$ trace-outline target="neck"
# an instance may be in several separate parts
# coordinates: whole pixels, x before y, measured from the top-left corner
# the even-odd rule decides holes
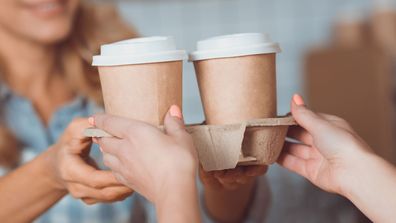
[[[16,91],[22,94],[28,93],[33,88],[41,86],[48,86],[48,83],[57,71],[56,70],[56,55],[54,46],[49,46],[25,39],[6,31],[0,29],[0,51],[1,57],[4,67],[2,67],[3,77],[9,86]]]

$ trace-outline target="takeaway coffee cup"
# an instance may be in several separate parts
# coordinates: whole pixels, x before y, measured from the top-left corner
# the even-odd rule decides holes
[[[102,88],[106,113],[147,122],[154,125],[158,126],[163,124],[163,120],[170,106],[174,104],[182,107],[182,63],[186,56],[185,50],[177,50],[173,38],[169,37],[149,37],[147,38],[139,38],[127,40],[101,46],[101,54],[93,57],[93,65],[98,66]]]
[[[194,62],[199,87],[207,124],[220,125],[238,123],[252,119],[269,118],[276,117],[277,113],[276,108],[276,68],[275,63],[276,57],[276,53],[280,52],[280,48],[278,44],[271,41],[268,35],[257,33],[245,33],[240,34],[221,36],[199,41],[197,44],[197,51],[190,54],[190,61]]]
[[[197,51],[190,54],[190,61],[194,62],[199,87],[207,124],[214,125],[221,125],[237,123],[241,123],[248,120],[267,118],[274,118],[277,114],[276,105],[276,53],[280,52],[280,48],[278,44],[271,41],[268,35],[257,33],[246,33],[244,34],[239,34],[215,37],[198,42],[197,47]],[[242,148],[239,165],[255,165],[267,164],[268,158],[266,155],[274,153],[277,151],[263,151],[265,145],[270,145],[275,142],[268,142],[267,132],[265,128],[254,127],[246,130],[242,144]]]

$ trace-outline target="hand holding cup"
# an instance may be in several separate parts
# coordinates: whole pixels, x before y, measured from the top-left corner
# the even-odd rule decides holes
[[[50,148],[51,152],[54,154],[53,165],[55,186],[61,190],[64,190],[70,193],[74,198],[81,199],[87,204],[94,204],[100,202],[112,202],[122,200],[131,195],[134,191],[118,182],[111,171],[101,170],[97,168],[95,163],[89,156],[92,140],[83,136],[83,130],[91,126],[86,119],[75,119],[68,127],[57,143]]]
[[[231,191],[236,190],[245,185],[253,182],[258,177],[265,174],[267,172],[268,166],[262,165],[256,165],[252,166],[238,166],[234,169],[215,171],[206,172],[201,165],[199,174],[202,181],[206,188],[210,187],[211,189],[218,190],[222,190]]]
[[[104,164],[111,169],[119,181],[140,193],[154,203],[167,192],[168,187],[179,185],[188,180],[195,183],[195,176],[198,160],[191,136],[185,130],[180,109],[176,106],[172,106],[170,110],[166,115],[164,123],[165,129],[165,134],[158,128],[144,122],[108,115],[97,115],[93,118],[95,126],[106,131],[116,137],[107,137],[94,139],[100,146],[104,156]]]

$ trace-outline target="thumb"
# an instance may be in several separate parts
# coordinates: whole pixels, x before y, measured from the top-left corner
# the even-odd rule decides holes
[[[185,127],[182,113],[180,108],[176,105],[172,105],[169,110],[165,117],[164,124],[165,130],[167,135],[173,136],[177,136],[181,133],[185,133]]]
[[[304,102],[301,96],[297,94],[296,93],[293,97],[291,104],[291,111],[294,118],[298,124],[312,134],[314,134],[319,131],[325,126],[327,122],[311,110],[306,107]]]

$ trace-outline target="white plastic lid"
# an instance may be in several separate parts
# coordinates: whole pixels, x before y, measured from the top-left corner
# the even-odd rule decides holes
[[[196,61],[209,59],[222,58],[243,56],[252,55],[262,54],[277,53],[281,52],[279,44],[271,41],[269,35],[260,33],[243,33],[239,34],[229,35],[215,37],[200,41],[197,44],[197,51],[190,54],[189,61]]]
[[[126,40],[104,45],[101,46],[101,54],[93,57],[93,66],[114,66],[125,65],[140,64],[164,62],[184,60],[187,56],[185,50],[177,50],[174,39],[171,37],[165,37],[157,36],[155,37],[137,38]]]

